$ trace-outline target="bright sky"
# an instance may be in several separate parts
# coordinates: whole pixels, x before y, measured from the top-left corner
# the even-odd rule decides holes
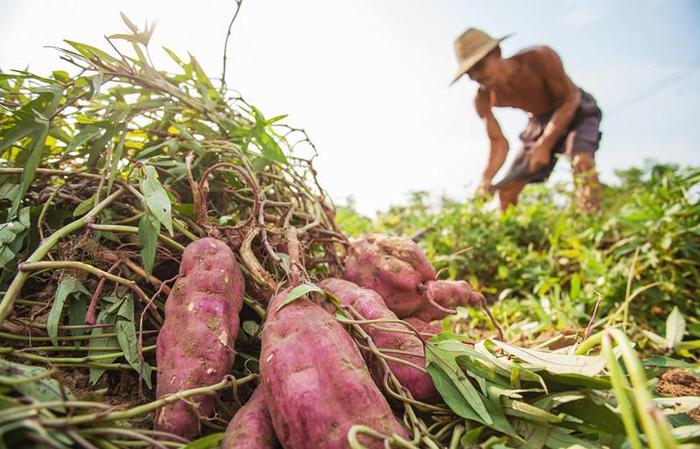
[[[305,127],[321,152],[316,164],[323,184],[338,202],[352,195],[361,212],[370,213],[403,201],[409,191],[422,190],[463,198],[475,188],[487,156],[487,137],[471,103],[476,86],[465,79],[451,88],[447,86],[456,68],[452,40],[469,26],[478,26],[495,36],[517,32],[501,46],[506,56],[530,45],[547,44],[559,52],[573,81],[596,96],[604,112],[602,147],[596,156],[604,180],[613,180],[613,171],[648,159],[700,166],[700,125],[700,2],[689,0],[562,1],[558,2],[531,1],[309,0],[245,0],[234,28],[229,51],[228,83],[269,116],[287,114],[290,125]],[[0,0],[0,69],[26,68],[42,74],[63,66],[56,52],[43,46],[59,44],[65,38],[107,48],[103,35],[126,31],[118,13],[123,10],[137,25],[150,18],[159,20],[150,50],[156,57],[162,44],[181,54],[192,52],[212,77],[220,77],[223,42],[234,1],[176,1]],[[496,113],[511,144],[511,158],[520,146],[517,137],[527,118],[521,111],[501,110]],[[568,179],[568,166],[560,162],[553,179]]]

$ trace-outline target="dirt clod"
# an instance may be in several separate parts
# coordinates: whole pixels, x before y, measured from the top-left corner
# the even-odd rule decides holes
[[[684,369],[678,368],[674,368],[666,371],[661,377],[656,386],[656,391],[661,395],[674,397],[685,396],[700,396],[700,378],[693,375]]]
[[[684,369],[674,368],[666,371],[661,377],[659,381],[656,385],[656,391],[660,394],[666,396],[678,397],[685,396],[700,396],[700,379]],[[696,422],[700,422],[700,406],[688,411],[687,415]]]

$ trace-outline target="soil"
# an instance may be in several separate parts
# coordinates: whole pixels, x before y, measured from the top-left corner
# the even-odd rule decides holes
[[[684,369],[678,368],[674,368],[666,371],[661,377],[656,386],[656,390],[660,395],[676,397],[683,396],[700,396],[700,378],[694,376]]]
[[[674,368],[666,371],[661,377],[656,386],[656,391],[661,395],[674,397],[687,396],[700,396],[700,378],[690,374],[687,370],[679,368]],[[700,407],[696,407],[687,413],[690,418],[697,422],[700,422]]]
[[[94,386],[90,384],[88,371],[83,369],[63,370],[58,369],[55,375],[56,379],[63,385],[75,393],[77,398],[86,400],[95,399],[95,391],[104,389],[108,391],[99,397],[100,402],[115,406],[119,408],[129,408],[153,400],[153,393],[143,386],[143,395],[139,393],[139,379],[135,372],[122,371],[114,373],[105,373]]]

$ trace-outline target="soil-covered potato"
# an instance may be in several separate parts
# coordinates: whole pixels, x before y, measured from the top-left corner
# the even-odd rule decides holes
[[[270,416],[265,399],[264,388],[258,387],[243,407],[238,410],[226,428],[224,437],[221,444],[221,449],[276,449],[280,447],[275,435]]]
[[[165,304],[165,321],[157,339],[157,351],[156,355],[158,367],[156,394],[158,398],[181,391],[218,382],[230,371],[234,360],[234,343],[239,327],[239,313],[242,306],[244,287],[242,274],[233,254],[226,244],[213,238],[203,238],[189,244],[183,255],[178,279]],[[199,419],[186,401],[178,401],[160,409],[156,416],[155,428],[190,438],[196,437],[199,433]],[[194,396],[189,401],[196,404],[198,416],[209,417],[214,409],[215,398],[211,395]]]
[[[409,331],[408,327],[400,323],[377,323],[377,326],[367,325],[362,325],[363,329],[367,332],[379,350],[385,349],[405,351],[412,355],[405,354],[387,353],[392,357],[409,362],[422,368],[425,368],[425,356],[423,342],[414,334],[405,332]],[[320,283],[321,287],[337,296],[344,305],[350,306],[366,320],[398,320],[395,314],[388,309],[380,296],[375,292],[369,289],[362,288],[351,282],[335,278],[329,278]],[[389,360],[387,365],[400,382],[416,399],[426,402],[432,402],[438,400],[439,396],[429,375],[425,372],[400,362]],[[368,352],[367,358],[377,381],[382,382],[381,374],[376,357]]]
[[[260,371],[269,409],[276,435],[285,449],[349,449],[348,432],[353,425],[365,425],[385,435],[398,434],[406,438],[408,433],[396,419],[387,401],[375,384],[355,343],[339,322],[322,307],[303,297],[281,307],[290,290],[285,290],[278,294],[268,306],[268,314],[264,327],[260,360]],[[369,449],[382,449],[384,445],[382,441],[361,436],[359,440]]]

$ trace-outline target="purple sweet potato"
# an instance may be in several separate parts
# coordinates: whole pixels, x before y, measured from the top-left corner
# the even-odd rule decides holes
[[[231,369],[235,354],[233,347],[239,327],[239,313],[242,306],[244,290],[244,281],[239,267],[231,250],[222,242],[212,238],[203,238],[189,244],[184,252],[179,272],[180,276],[168,297],[165,306],[165,320],[157,339],[157,387],[156,394],[158,398],[184,390],[212,384],[221,380]],[[178,401],[162,408],[156,413],[155,428],[192,439],[199,434],[198,416],[210,416],[213,411],[215,399],[212,395],[200,395],[188,399],[197,406],[197,415],[185,401]]]
[[[441,332],[441,328],[438,326],[425,321],[418,318],[412,317],[402,319],[413,326],[421,335],[421,340],[425,341],[429,340],[432,336],[437,334]]]
[[[418,245],[410,239],[372,234],[351,243],[346,262],[344,277],[362,287],[374,290],[383,298],[388,308],[400,318],[412,316],[428,321],[446,317],[456,306],[469,304],[477,298],[468,283],[461,281],[437,281],[435,271]]]
[[[425,300],[418,290],[423,283],[429,280],[434,280],[436,275],[420,248],[409,239],[372,234],[352,242],[347,257],[344,278],[366,288],[376,291],[384,300],[387,306],[400,318],[412,315],[424,305]]]
[[[352,425],[365,425],[385,435],[398,434],[406,438],[408,433],[393,415],[388,403],[372,379],[357,346],[339,322],[328,312],[304,296],[280,308],[290,290],[285,290],[276,296],[268,306],[268,314],[262,335],[260,369],[266,400],[277,438],[285,449],[345,449],[350,448],[347,435]],[[360,435],[359,440],[369,449],[380,449],[384,447],[381,441]]]
[[[433,279],[438,275],[422,250],[413,240],[401,237],[376,235],[374,238],[378,245],[387,253],[398,259],[408,263],[425,279]]]
[[[264,388],[258,387],[244,406],[238,410],[226,428],[224,437],[221,445],[221,449],[276,449],[280,447],[275,435],[270,416],[265,399]]]
[[[446,314],[445,310],[453,310],[460,306],[477,303],[482,295],[473,291],[469,283],[465,281],[452,281],[440,280],[438,281],[428,281],[422,286],[423,296],[427,299],[429,303],[414,314],[415,317],[425,321],[431,321],[443,318]]]
[[[398,320],[395,314],[387,308],[382,298],[373,290],[362,288],[356,284],[342,279],[329,278],[321,282],[320,286],[335,295],[345,305],[352,306],[365,320]],[[362,325],[363,329],[369,334],[378,349],[391,349],[409,352],[416,355],[387,353],[388,355],[414,364],[424,369],[425,359],[423,344],[417,335],[404,333],[410,329],[399,323],[377,323],[382,329],[367,325]],[[408,365],[393,361],[388,361],[388,366],[399,381],[412,395],[416,399],[426,402],[432,402],[438,400],[439,396],[429,375]],[[372,371],[377,372],[379,367],[376,359],[372,355],[368,354]],[[376,379],[381,382],[381,378]]]

